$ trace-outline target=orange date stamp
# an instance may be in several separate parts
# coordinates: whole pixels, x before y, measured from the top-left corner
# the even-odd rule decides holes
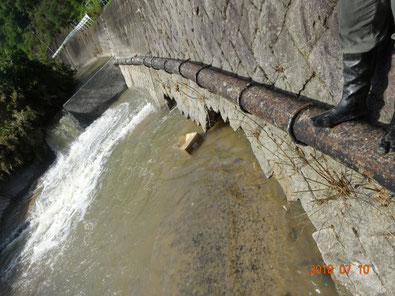
[[[350,264],[343,264],[336,268],[332,265],[310,265],[311,270],[310,274],[314,275],[315,274],[333,274],[334,272],[338,272],[341,274],[347,274],[347,276],[350,272],[351,266]],[[369,265],[364,264],[366,265],[358,265],[359,273],[360,274],[368,274],[370,270]]]

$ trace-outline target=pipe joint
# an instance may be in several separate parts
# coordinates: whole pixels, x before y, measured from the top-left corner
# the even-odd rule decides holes
[[[250,78],[250,80],[246,85],[240,92],[237,98],[237,104],[242,111],[246,113],[251,114],[251,113],[244,108],[241,103],[241,100],[244,93],[251,87],[256,85],[256,83],[254,83]]]
[[[140,56],[136,56],[138,57],[134,57],[134,65],[143,65],[144,63],[144,58],[146,57]]]
[[[205,65],[199,69],[196,73],[195,77],[195,81],[198,86],[202,88],[204,88],[199,82],[198,77],[201,71],[205,69],[207,69],[211,67],[211,65]]]
[[[178,66],[178,71],[179,75],[183,76],[182,77],[187,79],[187,77],[185,77],[182,73],[181,69],[184,64],[190,61],[190,59],[189,59],[182,61]]]
[[[289,119],[287,127],[287,131],[292,141],[296,144],[306,146],[306,144],[298,140],[295,135],[293,130],[294,124],[299,114],[304,110],[312,106],[312,103],[310,102],[303,105],[294,111],[290,118]]]
[[[158,58],[157,57],[153,57],[151,61],[151,67],[155,70],[162,70],[158,67],[157,67],[156,63]]]
[[[143,64],[147,67],[152,67],[152,59],[154,58],[150,57],[144,57],[143,60]]]

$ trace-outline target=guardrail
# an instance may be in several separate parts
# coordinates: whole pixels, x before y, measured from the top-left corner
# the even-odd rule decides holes
[[[61,45],[53,55],[52,58],[54,58],[62,51],[65,46],[77,33],[82,32],[88,28],[93,24],[93,20],[85,13],[84,17],[81,20],[75,27],[67,36]]]

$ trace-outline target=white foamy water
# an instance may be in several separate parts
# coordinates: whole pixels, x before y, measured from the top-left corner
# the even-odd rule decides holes
[[[39,182],[42,191],[31,210],[28,218],[31,223],[31,230],[25,246],[19,258],[14,258],[12,265],[19,263],[30,265],[39,260],[47,259],[49,265],[53,264],[66,245],[67,239],[72,233],[75,226],[83,219],[87,209],[95,197],[96,191],[100,184],[100,178],[104,171],[105,165],[116,143],[133,130],[143,120],[154,111],[154,107],[150,104],[145,105],[142,109],[132,112],[128,103],[124,103],[112,109],[107,110],[102,116],[88,127],[71,145],[66,154],[59,153],[55,163],[46,173]],[[9,266],[7,274],[14,268]],[[50,252],[51,256],[45,256]]]

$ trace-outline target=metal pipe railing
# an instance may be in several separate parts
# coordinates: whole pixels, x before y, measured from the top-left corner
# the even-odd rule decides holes
[[[73,30],[67,35],[65,39],[62,43],[61,45],[53,55],[52,58],[54,59],[63,49],[70,40],[78,33],[82,32],[87,29],[93,24],[93,20],[91,19],[87,13],[86,12],[84,16],[81,20]]]
[[[171,74],[177,74],[194,81],[201,87],[221,96],[234,103],[239,105],[242,110],[255,115],[283,130],[289,132],[294,141],[309,145],[341,162],[347,166],[370,178],[374,179],[380,184],[395,193],[395,159],[393,155],[382,156],[377,153],[376,149],[385,132],[381,129],[363,122],[347,122],[330,129],[317,128],[312,125],[309,118],[326,110],[302,100],[274,90],[269,87],[246,80],[208,65],[187,60],[181,60],[153,57],[136,56],[132,58],[118,59],[114,64],[123,65],[143,65],[158,70],[163,70]]]

